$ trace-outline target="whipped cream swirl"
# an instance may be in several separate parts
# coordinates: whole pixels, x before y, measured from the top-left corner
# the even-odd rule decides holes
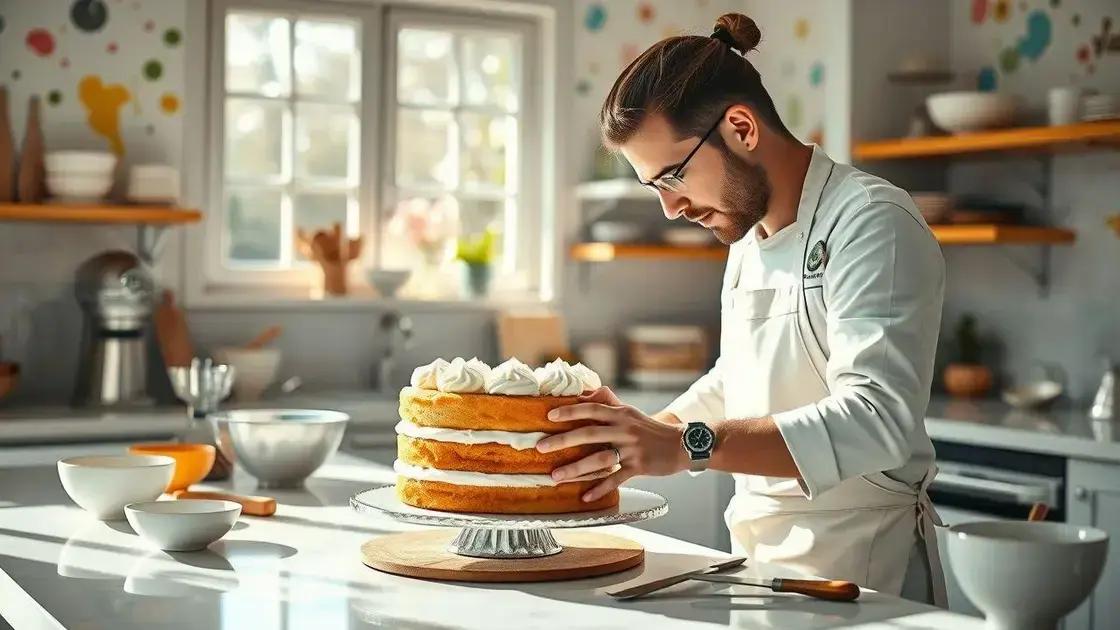
[[[536,369],[534,373],[540,383],[540,394],[544,396],[577,396],[584,390],[584,384],[579,374],[566,362],[559,358],[544,366]]]
[[[535,396],[540,394],[540,385],[532,369],[515,358],[511,358],[493,369],[485,380],[485,391],[490,394],[517,396]]]
[[[434,390],[438,389],[437,382],[438,373],[445,367],[449,365],[447,361],[441,358],[437,359],[426,365],[418,367],[413,371],[410,382],[411,386],[421,389]]]
[[[478,393],[483,392],[487,376],[478,364],[471,364],[461,358],[457,357],[448,364],[439,369],[436,378],[438,391],[449,393]]]
[[[582,382],[584,391],[592,391],[602,387],[601,379],[597,373],[580,362],[571,367],[573,371],[578,375]]]

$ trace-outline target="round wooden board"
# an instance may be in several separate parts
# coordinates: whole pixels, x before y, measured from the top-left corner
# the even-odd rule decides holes
[[[615,573],[640,565],[644,558],[644,549],[638,544],[625,538],[593,532],[552,532],[564,550],[558,554],[542,558],[520,559],[488,559],[460,556],[447,550],[447,546],[456,534],[456,530],[429,530],[388,535],[372,539],[361,546],[362,561],[366,566],[388,573],[423,579],[480,582],[533,582],[578,579]]]

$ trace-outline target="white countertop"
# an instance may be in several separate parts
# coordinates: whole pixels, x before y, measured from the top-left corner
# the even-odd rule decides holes
[[[0,613],[16,628],[94,627],[131,628],[338,628],[381,627],[398,629],[503,628],[755,628],[981,628],[982,621],[869,591],[856,603],[829,603],[791,595],[777,595],[746,587],[686,583],[640,601],[617,602],[601,592],[603,588],[680,561],[682,556],[720,556],[718,552],[632,527],[611,527],[612,532],[640,541],[647,548],[646,567],[600,578],[563,582],[497,585],[424,581],[388,575],[366,568],[358,559],[358,546],[375,535],[418,528],[379,517],[356,515],[345,505],[349,496],[376,483],[393,480],[390,469],[338,454],[309,481],[306,490],[277,494],[280,509],[272,518],[242,517],[236,529],[205,552],[171,554],[147,548],[123,522],[99,523],[71,503],[58,483],[53,460],[72,453],[117,450],[121,447],[87,445],[0,450],[0,570]],[[790,576],[790,571],[759,563],[743,568],[743,575]],[[254,491],[252,480],[238,475],[233,486],[244,493]]]

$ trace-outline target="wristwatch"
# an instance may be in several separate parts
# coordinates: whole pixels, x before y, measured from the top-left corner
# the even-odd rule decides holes
[[[707,469],[715,443],[715,432],[703,422],[689,422],[686,427],[682,436],[682,443],[691,460],[689,470],[693,472],[700,472]]]

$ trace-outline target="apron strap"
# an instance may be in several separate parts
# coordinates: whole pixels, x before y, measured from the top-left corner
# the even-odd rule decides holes
[[[928,488],[937,473],[937,466],[932,466],[919,485],[917,501],[917,530],[926,554],[927,561],[930,569],[930,588],[934,605],[948,610],[946,582],[939,552],[938,542],[935,527],[944,527],[945,525],[933,505],[928,494]]]

